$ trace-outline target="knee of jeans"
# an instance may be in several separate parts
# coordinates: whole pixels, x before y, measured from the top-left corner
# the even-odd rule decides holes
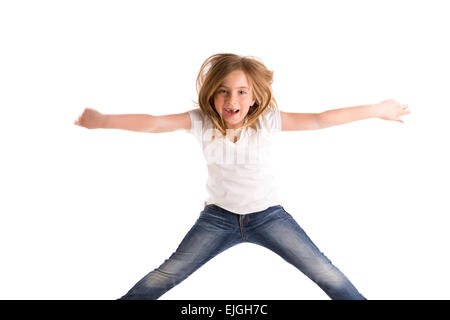
[[[161,265],[160,267],[153,270],[152,281],[155,282],[159,282],[161,283],[169,281],[175,281],[175,282],[180,278],[184,278],[186,274],[190,273],[190,268],[175,263],[175,264],[170,265],[166,264]]]
[[[202,262],[202,259],[201,259],[195,255],[179,252],[173,253],[173,255],[157,268],[153,271],[153,275],[154,281],[164,282],[169,280],[172,281],[177,282],[181,279],[185,278],[195,271]]]
[[[317,283],[331,283],[335,286],[339,286],[345,284],[346,280],[342,273],[332,264],[330,260],[325,257],[326,259],[317,260],[310,266],[311,270],[312,276],[313,281]]]

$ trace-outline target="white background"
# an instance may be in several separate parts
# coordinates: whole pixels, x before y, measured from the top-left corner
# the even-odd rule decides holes
[[[167,259],[199,216],[206,196],[206,167],[198,142],[185,131],[153,134],[116,130],[89,130],[72,124],[86,106],[104,113],[144,113],[158,115],[184,112],[196,107],[195,79],[203,61],[212,54],[223,52],[257,56],[274,72],[273,89],[281,111],[293,112],[320,112],[331,109],[379,102],[391,98],[410,105],[411,114],[403,117],[404,124],[373,118],[317,131],[278,132],[273,145],[273,164],[284,206],[330,259],[368,299],[448,299],[450,259],[448,254],[450,211],[448,138],[450,51],[448,46],[449,14],[444,1],[161,1],[4,1],[0,2],[0,148],[0,299],[115,299],[123,295],[142,277]],[[249,243],[236,246],[216,257],[160,299],[328,299],[324,292],[304,275],[269,250]]]

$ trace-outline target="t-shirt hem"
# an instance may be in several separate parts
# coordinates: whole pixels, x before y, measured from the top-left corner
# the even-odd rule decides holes
[[[204,203],[205,207],[207,205],[213,204],[218,206],[226,210],[234,213],[239,215],[243,215],[263,211],[267,209],[272,206],[281,205],[281,201],[276,201],[264,204],[264,205],[252,207],[232,207],[218,203],[210,202],[205,201]]]

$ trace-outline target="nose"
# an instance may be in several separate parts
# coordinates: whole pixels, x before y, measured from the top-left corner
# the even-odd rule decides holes
[[[233,92],[230,92],[230,93],[227,100],[227,104],[232,105],[230,106],[235,106],[237,101],[237,94]]]

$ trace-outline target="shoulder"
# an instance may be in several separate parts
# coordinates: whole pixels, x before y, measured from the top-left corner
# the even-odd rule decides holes
[[[191,119],[191,121],[194,120],[203,121],[203,113],[200,108],[194,108],[196,109],[192,109],[187,112]]]
[[[187,112],[190,118],[191,124],[190,130],[188,130],[188,132],[194,134],[197,138],[201,138],[205,132],[206,132],[213,127],[212,121],[209,118],[200,108],[194,108],[196,109],[192,109]]]
[[[203,127],[207,127],[211,125],[213,123],[212,122],[208,116],[199,108],[195,108],[188,111],[187,113],[189,116],[192,124],[197,123],[195,124],[200,125]]]
[[[281,119],[280,110],[276,109],[266,109],[261,115],[260,117],[261,127],[267,130],[268,131],[274,132],[281,131]]]

